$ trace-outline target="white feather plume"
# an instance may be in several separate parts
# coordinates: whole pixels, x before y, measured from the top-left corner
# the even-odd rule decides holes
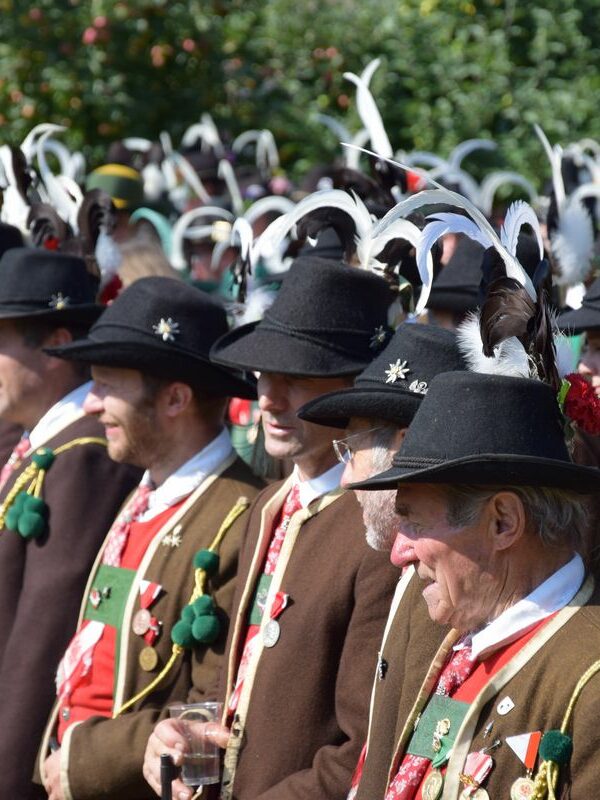
[[[232,228],[230,238],[230,244],[239,247],[241,258],[245,261],[249,258],[250,252],[253,242],[254,236],[251,224],[244,217],[238,217],[235,221]]]
[[[551,166],[552,182],[556,201],[559,208],[565,202],[565,190],[561,167],[562,155],[562,148],[558,145],[552,147],[542,128],[538,125],[534,124],[535,131],[543,146]]]
[[[442,167],[446,165],[446,160],[436,154],[426,151],[410,151],[412,152],[406,153],[404,161],[408,166],[416,166],[421,165],[432,168]]]
[[[202,207],[192,209],[186,212],[177,220],[172,229],[171,236],[171,250],[170,261],[172,266],[179,271],[183,271],[187,268],[187,264],[183,250],[183,241],[185,237],[186,230],[194,221],[203,217],[212,217],[230,222],[234,219],[232,214],[224,209],[215,206],[213,207]]]
[[[347,149],[344,151],[345,157],[345,164],[347,168],[359,170],[360,164],[360,150],[355,150]],[[367,144],[370,138],[370,135],[366,128],[361,128],[352,138],[351,143],[360,148]]]
[[[218,169],[218,176],[225,181],[231,200],[233,210],[236,215],[241,216],[243,213],[243,200],[239,185],[234,171],[232,166],[227,159],[220,159]]]
[[[29,232],[27,223],[30,207],[27,198],[23,197],[18,187],[13,167],[13,156],[9,145],[1,145],[0,150],[0,165],[3,178],[2,194],[3,200],[0,212],[0,221],[10,224],[18,228],[23,235],[27,236]]]
[[[578,200],[570,197],[559,210],[557,228],[551,233],[551,248],[560,270],[555,282],[560,285],[573,285],[583,281],[588,275],[594,250],[594,238],[593,223],[586,207]]]
[[[448,158],[448,162],[451,168],[455,169],[459,169],[462,162],[470,153],[480,150],[492,151],[497,149],[497,145],[494,141],[486,139],[468,139],[458,144],[451,152]]]
[[[511,255],[516,257],[518,238],[521,230],[524,225],[530,225],[537,240],[540,260],[544,257],[544,247],[542,235],[539,222],[535,213],[529,204],[523,201],[515,201],[508,209],[501,230],[500,238],[502,243]]]
[[[149,152],[153,144],[151,140],[143,137],[128,137],[123,140],[123,145],[129,150],[144,153]]]
[[[495,171],[487,175],[480,184],[479,195],[479,206],[486,216],[490,216],[493,210],[493,203],[496,193],[500,187],[505,184],[513,184],[522,188],[527,192],[530,202],[535,202],[537,198],[537,192],[531,183],[525,178],[516,172],[508,171]]]
[[[343,77],[356,85],[357,89],[356,103],[359,115],[364,126],[369,132],[372,148],[380,155],[387,158],[391,157],[393,151],[379,111],[368,85],[373,73],[379,65],[379,59],[375,59],[367,67],[360,76],[350,72],[344,72]],[[369,80],[364,80],[364,75]]]
[[[457,343],[470,371],[486,374],[491,374],[514,377],[530,378],[535,377],[535,372],[525,349],[516,337],[510,337],[499,344],[494,350],[494,355],[490,357],[484,355],[480,329],[479,316],[472,312],[457,328]]]
[[[47,138],[54,133],[66,130],[65,126],[53,125],[49,124],[37,140],[35,148],[40,175],[51,203],[63,220],[68,223],[74,232],[78,233],[77,215],[81,201],[74,199],[54,174],[47,163],[45,146]]]
[[[445,179],[452,183],[458,184],[460,192],[474,204],[479,204],[479,187],[476,181],[465,170],[445,164],[434,168],[429,173],[430,179]]]
[[[293,210],[296,204],[291,200],[282,196],[269,196],[257,199],[245,212],[243,217],[251,224],[265,214],[275,212],[280,214],[285,214]]]
[[[352,140],[352,135],[347,127],[340,121],[329,115],[319,113],[315,115],[315,120],[319,122],[329,129],[340,142]]]

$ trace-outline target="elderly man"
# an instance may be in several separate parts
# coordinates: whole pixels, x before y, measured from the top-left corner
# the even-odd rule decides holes
[[[350,435],[333,443],[340,462],[345,464],[342,486],[363,480],[389,468],[396,452],[435,375],[447,371],[465,368],[454,333],[439,327],[402,323],[382,352],[356,379],[353,387],[323,395],[300,409],[299,417],[308,421],[347,429]],[[411,599],[418,590],[418,579],[413,579],[414,570],[410,567],[398,584],[389,614],[373,680],[367,741],[352,780],[352,797],[362,779],[373,790],[373,780],[385,786],[385,761],[390,759],[397,720],[397,703],[402,687],[400,681],[405,650],[403,642],[406,614],[410,613],[412,623],[421,625],[424,646],[419,653],[422,659],[432,658],[444,635],[444,629],[429,620],[425,603],[413,604]],[[394,506],[396,490],[390,489],[377,492],[355,490],[362,508],[368,544],[376,550],[390,551],[396,538],[398,521]]]
[[[340,430],[314,425],[295,416],[300,406],[320,395],[352,385],[353,376],[365,368],[380,347],[390,295],[384,280],[363,270],[313,257],[296,259],[265,319],[236,330],[216,344],[212,356],[221,363],[259,370],[258,393],[267,450],[272,456],[292,459],[295,468],[289,479],[267,488],[252,507],[240,560],[239,580],[221,690],[227,709],[228,728],[218,730],[219,741],[226,747],[220,797],[241,800],[344,799],[365,735],[370,677],[397,575],[383,556],[367,547],[359,508],[352,493],[339,489],[343,466],[337,463],[330,441]],[[158,725],[148,745],[145,772],[152,786],[159,791],[158,758],[163,751],[180,758],[185,744],[172,724],[165,720]],[[180,798],[191,794],[178,782],[174,794]]]
[[[261,484],[234,452],[223,419],[228,395],[255,396],[255,386],[234,371],[211,364],[207,355],[213,342],[228,329],[224,307],[199,290],[173,278],[151,277],[136,281],[111,304],[83,340],[53,350],[62,359],[92,365],[93,385],[85,401],[85,410],[103,423],[112,461],[134,463],[146,470],[136,491],[107,532],[105,542],[90,575],[76,634],[62,659],[57,676],[58,701],[50,719],[40,757],[40,776],[51,800],[139,799],[151,794],[141,774],[145,744],[162,708],[172,701],[199,701],[216,683],[224,647],[235,582],[243,514]],[[199,581],[214,598],[199,597]],[[50,755],[51,736],[59,746]]]
[[[599,490],[600,471],[572,464],[566,449],[557,401],[552,389],[540,381],[456,371],[436,376],[389,470],[359,485],[361,489],[396,488],[400,531],[394,549],[394,561],[400,568],[413,564],[424,585],[422,592],[432,621],[452,627],[430,664],[415,670],[412,652],[422,646],[420,630],[407,631],[407,651],[394,756],[387,765],[387,787],[364,796],[389,800],[525,797],[545,797],[545,780],[550,779],[557,795],[582,800],[596,795],[597,771],[594,763],[596,719],[595,698],[600,677],[594,678],[600,646],[599,593],[581,558],[589,531],[585,494]]]

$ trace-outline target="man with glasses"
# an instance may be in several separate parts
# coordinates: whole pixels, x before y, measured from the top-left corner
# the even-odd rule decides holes
[[[391,341],[375,360],[356,378],[354,386],[322,396],[305,405],[299,412],[300,418],[318,424],[348,429],[351,435],[333,441],[334,451],[344,467],[342,486],[367,479],[388,469],[421,402],[427,393],[430,381],[440,372],[465,369],[454,333],[440,327],[405,323],[400,325]],[[411,626],[421,626],[422,638],[421,654],[432,657],[445,631],[428,618],[425,602],[413,600],[420,590],[418,580],[412,580],[415,571],[409,567],[398,585],[390,610],[373,681],[369,733],[352,780],[351,796],[368,797],[359,787],[363,775],[370,788],[377,782],[385,783],[385,772],[389,763],[397,719],[397,701],[401,691],[400,663],[406,656],[404,643],[406,604],[410,602]],[[362,507],[367,541],[373,549],[391,552],[391,563],[398,564],[398,553],[393,551],[399,524],[395,510],[395,488],[376,492],[354,490]]]
[[[266,489],[251,508],[240,563],[221,696],[227,707],[227,727],[213,727],[208,736],[225,747],[221,797],[242,800],[343,800],[366,733],[370,677],[397,575],[385,557],[366,546],[360,510],[352,494],[338,486],[344,467],[338,464],[330,442],[337,431],[298,419],[296,413],[300,406],[324,393],[345,388],[377,353],[391,295],[383,279],[356,268],[312,257],[296,259],[264,321],[240,328],[218,341],[211,354],[220,363],[259,371],[258,392],[267,452],[274,457],[291,459],[295,466],[291,477]],[[158,793],[160,753],[170,753],[180,764],[185,743],[170,720],[157,725],[147,747],[145,775]],[[179,781],[173,787],[176,798],[192,796]]]

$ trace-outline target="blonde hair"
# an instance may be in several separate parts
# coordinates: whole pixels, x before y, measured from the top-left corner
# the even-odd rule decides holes
[[[140,278],[151,276],[161,276],[173,278],[180,278],[179,273],[172,267],[159,243],[146,235],[138,235],[121,244],[122,261],[118,272],[124,288],[130,285]]]

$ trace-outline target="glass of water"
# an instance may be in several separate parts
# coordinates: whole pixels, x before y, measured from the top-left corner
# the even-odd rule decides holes
[[[169,717],[179,719],[187,743],[187,747],[183,754],[183,760],[181,774],[181,780],[187,785],[193,787],[216,783],[220,780],[220,748],[215,743],[204,736],[206,723],[221,722],[222,704],[215,702],[203,702],[191,704],[178,703],[169,705]]]

